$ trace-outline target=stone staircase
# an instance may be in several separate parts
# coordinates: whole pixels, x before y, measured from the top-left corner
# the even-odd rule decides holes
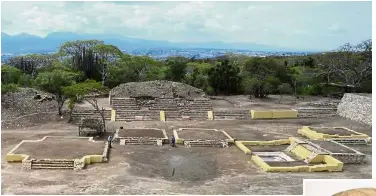
[[[169,110],[171,111],[165,111],[165,115],[166,121],[181,120],[182,120],[182,111],[173,111]]]
[[[296,142],[293,142],[293,143],[289,145],[286,149],[287,152],[290,152],[300,144]]]
[[[141,107],[137,105],[136,99],[132,98],[112,98],[112,105],[113,109],[120,110],[139,110]]]
[[[40,160],[31,160],[31,169],[65,169],[74,170],[74,160],[64,159],[58,159],[46,160],[42,159]]]
[[[320,118],[331,117],[336,116],[337,109],[335,108],[296,108],[294,109],[298,111],[298,117],[301,118]]]
[[[201,111],[211,111],[213,110],[211,100],[209,99],[195,99],[188,108],[190,109],[188,110]]]
[[[331,139],[334,141],[342,144],[349,145],[366,145],[371,144],[371,141],[368,139],[356,139],[350,138],[352,139]]]
[[[119,139],[120,145],[159,145],[159,146],[163,144],[163,140],[159,138],[153,138],[135,137],[124,137],[126,138],[121,138]]]
[[[245,110],[233,109],[229,110],[223,109],[219,109],[221,110],[215,110],[213,116],[214,114],[214,120],[250,120],[251,118],[251,114],[250,116],[249,110]]]
[[[228,143],[227,141],[217,140],[186,140],[182,143],[188,148],[193,147],[218,147],[223,148],[228,147]]]
[[[312,153],[307,157],[304,159],[304,162],[308,164],[309,163],[318,155],[318,154],[314,152]]]
[[[159,121],[160,119],[160,111],[144,110],[117,110],[116,113],[116,121],[143,121],[152,120]]]
[[[189,116],[189,119],[192,120],[208,120],[208,112],[206,111],[194,111],[188,110],[190,111],[184,111],[182,112],[182,116]]]
[[[150,110],[167,111],[175,111],[179,110],[179,108],[177,104],[174,99],[157,99],[155,103],[150,107]]]
[[[80,123],[78,122],[82,119],[80,118],[88,118],[88,117],[92,118],[96,118],[100,119],[102,118],[100,114],[95,110],[79,110],[77,111],[73,111],[72,115],[71,116],[71,123],[75,123],[73,124]],[[109,110],[105,110],[104,113],[105,119],[108,121],[112,120],[111,119],[111,111]]]

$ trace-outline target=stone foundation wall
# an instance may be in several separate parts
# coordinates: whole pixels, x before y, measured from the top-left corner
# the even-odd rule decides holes
[[[331,154],[331,156],[337,159],[346,164],[346,163],[351,164],[361,164],[365,163],[365,156],[364,154],[346,153],[335,153]]]
[[[87,118],[97,118],[101,119],[101,115],[95,110],[76,110],[75,112],[74,110],[71,116],[71,122],[74,123],[78,123],[82,117]],[[105,110],[104,113],[105,119],[109,121],[111,120],[111,110]]]
[[[166,111],[189,110],[193,110],[212,111],[212,106],[210,99],[203,98],[191,100],[187,100],[182,98],[175,98],[171,99],[167,98],[164,99],[160,98],[153,99],[149,98],[112,98],[111,102],[114,109],[119,110],[138,110],[142,108],[150,110]]]
[[[223,109],[223,110],[218,109],[214,111],[213,110],[214,120],[251,120],[250,110],[246,109],[246,110],[235,109],[227,110]]]
[[[337,109],[337,114],[340,116],[359,122],[372,126],[372,99],[371,94],[367,95],[355,94],[350,93],[346,93],[343,97]]]
[[[298,111],[298,118],[316,118],[331,117],[336,116],[336,108],[315,108],[311,107],[313,108],[293,108]]]
[[[228,142],[223,140],[186,140],[182,143],[188,148],[193,147],[218,147],[223,148],[228,147]]]

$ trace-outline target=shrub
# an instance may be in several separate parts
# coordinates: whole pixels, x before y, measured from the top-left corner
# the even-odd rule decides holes
[[[19,89],[17,85],[15,84],[1,84],[1,94],[12,93],[17,92]]]

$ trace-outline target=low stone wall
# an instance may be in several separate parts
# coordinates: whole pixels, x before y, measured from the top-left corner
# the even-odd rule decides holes
[[[298,111],[298,118],[320,118],[331,117],[336,116],[336,108],[319,108],[310,107],[306,108],[293,108]]]
[[[251,120],[251,118],[250,111],[247,109],[215,109],[217,110],[213,111],[214,116],[214,120]]]
[[[161,111],[159,110],[167,111],[188,110],[211,111],[212,107],[211,101],[210,99],[202,98],[192,100],[188,100],[181,98],[158,98],[154,99],[150,98],[112,98],[111,103],[112,107],[117,110],[138,110],[142,108],[148,108],[148,110],[156,110]]]
[[[71,116],[71,123],[77,123],[79,122],[81,118],[97,118],[101,119],[101,115],[95,110],[74,110]],[[111,120],[111,110],[105,110],[104,113],[105,119],[109,121]]]
[[[365,95],[358,94],[346,93],[343,97],[337,109],[337,114],[340,116],[359,122],[372,126],[372,100],[371,93],[369,96]]]
[[[218,147],[223,148],[228,147],[228,142],[224,140],[186,140],[182,143],[188,148],[193,147]]]

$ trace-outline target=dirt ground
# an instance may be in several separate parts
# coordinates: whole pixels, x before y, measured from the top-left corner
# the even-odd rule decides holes
[[[350,136],[355,133],[349,131],[345,129],[339,128],[333,129],[335,128],[329,129],[331,128],[327,129],[313,128],[311,128],[312,130],[317,132],[320,133],[328,134],[333,135],[337,134],[343,136]]]
[[[23,154],[30,155],[30,158],[41,159],[70,159],[81,158],[86,155],[101,155],[103,152],[105,146],[104,142],[99,142],[95,143],[82,138],[83,139],[61,138],[47,138],[41,142],[29,143],[29,142],[21,144],[14,152],[14,154]]]
[[[276,195],[302,195],[302,185],[303,179],[320,179],[324,178],[345,179],[364,179],[371,178],[371,159],[372,155],[371,146],[359,146],[353,147],[366,154],[366,165],[346,164],[343,172],[293,173],[265,173],[251,161],[249,155],[245,154],[234,145],[227,148],[187,148],[180,146],[173,148],[168,145],[160,146],[134,146],[130,145],[122,146],[115,144],[110,153],[110,159],[108,163],[100,163],[91,165],[82,171],[40,170],[23,171],[20,164],[6,163],[4,156],[23,139],[41,139],[44,135],[65,136],[77,136],[77,127],[63,122],[50,122],[45,124],[25,129],[3,129],[1,133],[2,137],[2,194],[141,194],[213,194]],[[121,126],[125,128],[156,128],[165,129],[170,138],[172,134],[172,130],[180,127],[222,129],[239,140],[274,139],[286,138],[290,136],[298,136],[297,129],[304,125],[309,126],[343,126],[372,136],[371,127],[338,117],[317,119],[263,120],[241,121],[174,121],[160,122],[156,121],[142,122],[116,122],[108,123],[108,132],[112,133]]]
[[[337,144],[327,141],[314,141],[313,143],[317,144],[325,149],[329,150],[330,152],[337,153],[355,153],[355,152],[347,148],[345,148]],[[350,145],[349,147],[351,147]]]
[[[210,140],[223,140],[228,139],[223,132],[219,131],[211,130],[189,129],[184,129],[180,131],[180,130],[177,131],[179,138],[180,138],[188,140],[197,140],[201,139]]]
[[[164,138],[164,135],[162,131],[161,130],[149,129],[122,129],[124,130],[119,129],[119,137],[149,137]]]

